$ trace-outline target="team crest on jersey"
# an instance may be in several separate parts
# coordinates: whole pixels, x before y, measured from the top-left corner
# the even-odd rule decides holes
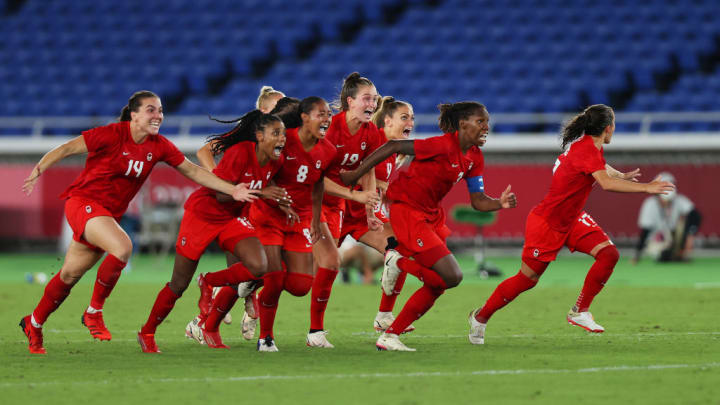
[[[361,145],[361,150],[365,150],[366,148],[366,142],[362,142]]]
[[[422,239],[418,238],[417,241],[416,241],[419,247],[423,247],[423,243]]]
[[[317,169],[320,169],[321,167],[321,161],[319,160],[317,160],[315,165]]]
[[[536,259],[539,255],[540,254],[539,249],[535,249],[534,248],[533,255]]]
[[[89,215],[92,211],[92,207],[90,205],[86,205],[85,208],[86,211]]]
[[[147,159],[147,161],[151,161],[153,157],[152,154],[153,153],[148,153],[146,157]]]
[[[181,240],[181,246],[185,246],[186,244],[186,237],[182,237]]]

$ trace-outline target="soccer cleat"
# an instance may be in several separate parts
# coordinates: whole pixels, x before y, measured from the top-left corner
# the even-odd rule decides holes
[[[484,335],[487,324],[480,323],[475,317],[481,308],[479,308],[470,312],[468,319],[470,326],[470,332],[468,336],[470,343],[477,345],[481,345],[484,344]]]
[[[243,298],[250,296],[257,286],[257,280],[249,280],[251,281],[246,281],[239,284],[238,285],[238,290],[237,288],[238,296],[238,297]]]
[[[222,339],[218,331],[211,332],[204,329],[204,327],[199,327],[200,331],[202,335],[202,339],[206,345],[210,348],[221,349],[229,349],[229,346],[225,345],[222,341]]]
[[[395,318],[392,312],[378,312],[374,321],[374,329],[378,332],[385,332],[391,325],[394,322]],[[415,329],[414,325],[410,324],[402,333],[408,333],[414,331]]]
[[[243,338],[246,340],[253,340],[257,326],[258,318],[254,318],[249,315],[248,312],[244,312],[242,320],[242,325],[241,329]]]
[[[259,339],[257,343],[257,351],[262,352],[277,352],[279,351],[272,337],[271,336],[267,336],[267,337],[263,339],[263,338]]]
[[[43,339],[42,328],[37,328],[32,325],[31,319],[31,315],[28,315],[21,319],[19,325],[28,339],[29,344],[28,349],[31,354],[46,354],[46,350],[43,346]]]
[[[185,332],[185,336],[189,339],[194,340],[201,344],[205,344],[203,338],[202,331],[201,333],[199,324],[201,319],[198,315],[186,325]]]
[[[595,322],[593,316],[589,311],[583,312],[576,312],[571,309],[568,313],[567,318],[568,323],[578,326],[590,332],[595,333],[604,333],[604,328],[600,325]]]
[[[154,338],[154,334],[144,334],[138,331],[137,336],[137,340],[140,345],[141,349],[144,353],[161,353],[157,346]]]
[[[334,348],[334,346],[328,341],[326,335],[329,333],[326,331],[316,331],[318,332],[307,333],[306,344],[309,347]]]
[[[403,256],[400,253],[393,249],[388,249],[385,254],[384,266],[381,281],[382,288],[385,294],[389,296],[393,294],[394,288],[401,271],[396,262]]]
[[[102,310],[92,314],[85,311],[81,317],[81,323],[88,328],[93,338],[98,339],[102,341],[107,340],[108,342],[112,338],[111,334],[104,324],[103,315]]]
[[[382,351],[409,351],[413,352],[417,349],[407,347],[406,345],[401,342],[398,335],[386,333],[381,334],[376,343],[377,350]]]
[[[231,312],[227,312],[223,319],[223,323],[230,325],[232,322],[232,317],[230,313]],[[221,288],[222,287],[213,287],[212,298],[214,300],[216,296],[219,292]]]
[[[213,289],[205,280],[204,274],[200,274],[198,277],[198,286],[200,290],[200,295],[199,299],[198,304],[199,309],[202,316],[207,316],[210,310],[212,303],[212,297]]]

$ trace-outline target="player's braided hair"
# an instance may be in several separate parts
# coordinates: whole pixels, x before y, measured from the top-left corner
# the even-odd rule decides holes
[[[391,96],[386,96],[381,99],[380,104],[375,112],[372,117],[372,122],[379,128],[383,128],[385,124],[385,117],[392,117],[397,109],[402,106],[406,106],[410,109],[410,104],[406,102],[398,100]]]
[[[209,117],[214,121],[222,123],[236,123],[235,127],[229,131],[222,134],[212,135],[206,141],[213,142],[212,147],[213,153],[217,155],[223,152],[232,146],[243,141],[247,141],[258,142],[255,135],[256,131],[261,131],[269,124],[273,122],[282,122],[280,118],[275,115],[262,113],[260,110],[253,110],[234,120],[225,121]]]
[[[593,136],[598,136],[604,131],[606,127],[612,124],[614,119],[614,114],[612,108],[603,104],[598,104],[587,107],[582,113],[575,116],[566,123],[561,133],[562,143],[562,151],[566,150],[567,146],[580,137],[585,134]]]
[[[360,87],[365,86],[375,86],[369,79],[361,76],[359,72],[353,72],[344,79],[341,91],[338,100],[333,101],[332,107],[342,111],[346,111],[350,108],[347,99],[348,97],[355,98]]]
[[[131,121],[131,112],[137,112],[142,104],[142,100],[154,97],[160,99],[157,95],[151,91],[146,90],[142,90],[134,93],[128,100],[128,104],[122,108],[119,116],[117,121]]]
[[[459,130],[459,121],[467,118],[476,113],[477,113],[487,109],[484,105],[474,101],[466,101],[449,104],[441,104],[437,106],[440,111],[439,122],[439,128],[446,133],[451,133]]]
[[[301,126],[302,122],[299,118],[298,107],[300,103],[300,99],[285,96],[278,100],[278,102],[270,113],[279,117],[287,128],[296,128]]]

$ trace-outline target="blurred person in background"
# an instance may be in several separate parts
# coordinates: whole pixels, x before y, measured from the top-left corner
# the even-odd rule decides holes
[[[374,283],[374,272],[383,266],[384,257],[374,249],[354,240],[351,236],[347,236],[338,249],[342,258],[340,265],[343,282],[348,283],[352,281],[351,271],[356,270],[359,272],[362,283],[368,285]]]
[[[138,91],[132,95],[120,115],[119,122],[85,131],[79,136],[61,145],[44,155],[34,168],[22,187],[24,192],[29,195],[42,174],[53,165],[68,156],[88,153],[84,170],[60,196],[65,200],[65,214],[73,233],[73,239],[68,247],[63,265],[47,285],[41,299],[33,313],[21,319],[20,326],[28,339],[30,353],[44,354],[42,327],[50,315],[61,305],[79,279],[107,253],[106,257],[98,269],[90,304],[81,317],[82,324],[88,328],[93,338],[101,340],[111,340],[111,335],[104,323],[103,314],[104,303],[116,284],[132,253],[133,245],[126,232],[119,225],[120,219],[125,212],[131,199],[135,196],[158,162],[166,162],[192,181],[238,200],[250,198],[250,191],[243,185],[234,186],[188,160],[172,143],[158,132],[164,117],[160,98],[151,91]]]
[[[690,199],[676,191],[649,197],[644,200],[639,213],[638,222],[640,233],[633,261],[634,264],[638,263],[644,251],[650,255],[659,262],[682,261],[688,261],[693,250],[694,238],[699,229],[702,217]],[[676,184],[674,176],[668,172],[658,174],[662,180]]]

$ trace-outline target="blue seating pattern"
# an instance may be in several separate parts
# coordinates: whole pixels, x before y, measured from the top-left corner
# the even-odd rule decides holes
[[[192,0],[103,2],[90,0],[56,1],[30,0],[17,12],[0,16],[0,94],[4,101],[1,116],[74,115],[107,115],[120,108],[135,89],[151,89],[163,97],[168,113],[238,115],[252,107],[261,85],[269,84],[291,96],[319,95],[333,100],[345,75],[355,70],[372,79],[380,92],[412,102],[417,113],[434,113],[437,103],[471,99],[482,101],[491,112],[552,112],[575,111],[590,103],[607,103],[628,111],[717,111],[716,97],[720,88],[720,68],[713,68],[720,46],[720,2],[714,0],[580,1],[550,0],[409,0],[260,0],[197,2]],[[689,123],[691,129],[711,129],[716,123]],[[667,124],[669,131],[688,126]],[[502,130],[519,130],[518,126],[506,125]]]

